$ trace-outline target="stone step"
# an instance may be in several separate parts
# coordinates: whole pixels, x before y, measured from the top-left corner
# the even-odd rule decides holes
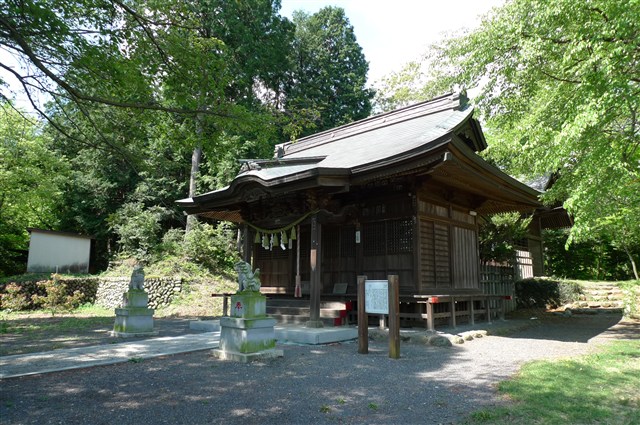
[[[303,325],[310,320],[310,316],[296,315],[288,315],[276,314],[272,314],[269,316],[276,320],[278,324],[295,325]],[[329,327],[336,326],[336,321],[338,318],[320,318],[325,327]]]
[[[620,300],[605,300],[603,301],[579,301],[572,304],[573,307],[578,308],[624,308],[624,302]]]
[[[306,299],[299,299],[277,298],[268,298],[267,303],[267,307],[291,307],[308,308],[310,300]],[[320,307],[325,309],[346,310],[347,308],[347,303],[343,301],[321,301]]]
[[[622,315],[624,311],[624,308],[599,308],[593,307],[591,308],[574,308],[570,309],[573,315],[574,314],[594,315],[599,314],[617,314]]]
[[[267,314],[272,315],[293,315],[310,316],[310,307],[289,307],[271,306],[267,306]],[[320,308],[320,314],[321,318],[333,318],[340,317],[344,316],[343,310],[330,309],[326,308]]]

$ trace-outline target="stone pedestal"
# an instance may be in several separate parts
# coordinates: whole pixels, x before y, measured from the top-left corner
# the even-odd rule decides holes
[[[116,318],[112,335],[119,337],[133,337],[155,335],[159,333],[153,329],[153,316],[154,310],[148,308],[148,295],[143,289],[131,289],[123,295],[123,308],[115,308]]]
[[[266,298],[258,292],[246,291],[237,294],[231,297],[231,317],[221,317],[220,323],[221,329],[220,348],[214,351],[214,355],[220,359],[247,362],[258,359],[279,357],[283,356],[283,351],[275,349],[276,343],[274,327],[276,321],[266,315]]]

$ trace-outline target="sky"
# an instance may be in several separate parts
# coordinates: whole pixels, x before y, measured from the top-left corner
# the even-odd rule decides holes
[[[340,0],[282,0],[281,15],[291,18],[293,11],[298,10],[314,13],[326,6],[337,6],[343,8],[353,27],[358,41],[369,63],[369,85],[373,84],[389,73],[400,70],[405,63],[419,59],[429,44],[436,42],[446,33],[457,31],[463,28],[473,28],[479,25],[481,16],[485,14],[492,8],[504,4],[503,0]]]

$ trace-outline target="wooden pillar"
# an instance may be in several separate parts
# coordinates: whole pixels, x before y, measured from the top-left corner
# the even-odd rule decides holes
[[[241,247],[242,249],[242,257],[245,262],[252,264],[252,247],[253,243],[250,237],[249,225],[243,224],[241,229],[242,231],[242,243]]]
[[[388,301],[389,309],[388,316],[389,338],[389,357],[395,359],[400,359],[400,327],[399,304],[399,275],[388,275]]]
[[[358,334],[358,353],[363,354],[368,354],[368,316],[365,309],[365,286],[366,276],[357,276],[357,294]]]
[[[475,300],[472,296],[469,301],[469,310],[470,316],[469,323],[472,325],[476,324],[475,323]]]
[[[450,307],[450,314],[451,312],[450,324],[452,328],[456,328],[456,312],[455,297],[451,296]]]
[[[428,299],[427,302],[426,306],[427,312],[427,326],[428,330],[432,331],[435,329],[434,322],[435,324],[434,317],[434,309],[433,304],[431,299]]]
[[[318,223],[317,214],[314,214],[311,218],[311,238],[310,261],[310,319],[306,324],[307,327],[318,328],[323,326],[320,316],[320,307],[322,286],[321,275],[321,225]]]

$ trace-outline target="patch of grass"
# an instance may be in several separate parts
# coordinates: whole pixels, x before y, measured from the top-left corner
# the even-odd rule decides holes
[[[379,406],[375,403],[372,402],[368,404],[368,408],[372,410],[377,411],[379,408]]]
[[[12,315],[7,315],[0,324],[1,333],[10,334],[34,334],[48,332],[52,331],[61,332],[82,331],[88,329],[92,329],[98,326],[109,325],[113,325],[113,314],[108,317],[100,316],[91,317],[63,316],[50,317],[52,316],[23,315],[12,317]]]
[[[501,382],[498,389],[516,404],[506,408],[486,409],[470,414],[467,424],[488,423],[496,424],[530,423],[533,417],[536,424],[581,423],[604,423],[612,425],[623,424],[640,424],[640,346],[640,341],[618,341],[604,347],[596,354],[566,360],[532,362],[523,367],[516,378]]]
[[[343,398],[339,398],[338,397],[337,402],[339,405],[343,405],[346,404],[346,400]]]
[[[139,363],[143,362],[143,359],[138,357],[133,357],[128,360],[128,361],[132,363]]]
[[[322,405],[320,408],[320,412],[323,413],[330,413],[331,411],[331,407],[327,405]]]

